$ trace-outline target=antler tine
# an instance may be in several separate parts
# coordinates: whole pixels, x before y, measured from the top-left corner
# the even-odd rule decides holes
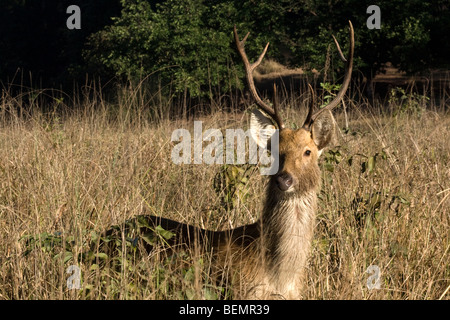
[[[339,91],[336,96],[329,104],[312,115],[311,120],[310,118],[310,123],[304,123],[309,127],[320,114],[326,110],[331,110],[337,106],[340,102],[344,95],[350,83],[353,64],[354,42],[354,32],[353,27],[351,21],[349,21],[349,35],[350,41],[348,57],[346,60],[343,55],[338,42],[333,36],[335,42],[341,59],[346,63],[346,72],[343,83]]]
[[[274,113],[277,114],[278,114],[279,106],[278,102],[277,89],[276,83],[274,83],[273,86],[273,99]]]
[[[234,26],[234,35],[237,48],[245,67],[247,81],[249,86],[249,89],[252,95],[260,109],[266,113],[274,120],[277,125],[279,129],[283,129],[284,125],[278,113],[278,109],[275,105],[275,111],[266,103],[260,98],[256,90],[254,83],[253,74],[253,70],[258,67],[267,51],[269,44],[268,42],[263,51],[257,60],[251,65],[246,54],[244,46],[249,34],[248,32],[242,41],[239,38],[237,31],[236,26]]]
[[[303,128],[308,129],[309,131],[310,126],[312,123],[311,118],[315,103],[315,94],[313,89],[311,85],[309,83],[308,86],[310,93],[311,96],[308,111],[308,113],[304,123]]]
[[[344,56],[341,49],[339,44],[337,40],[333,34],[332,37],[334,41],[338,51],[340,59],[344,62],[347,62],[347,60]]]

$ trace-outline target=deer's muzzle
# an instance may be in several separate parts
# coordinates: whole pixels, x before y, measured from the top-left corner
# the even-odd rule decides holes
[[[292,187],[294,183],[294,181],[291,175],[287,173],[281,173],[276,177],[276,181],[278,188],[282,191],[286,191]]]

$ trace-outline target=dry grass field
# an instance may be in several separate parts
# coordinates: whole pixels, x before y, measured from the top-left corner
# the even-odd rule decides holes
[[[266,179],[250,166],[196,165],[175,165],[171,159],[171,133],[180,127],[193,131],[193,120],[203,120],[203,129],[248,128],[249,113],[215,111],[208,115],[192,119],[150,121],[149,105],[139,100],[125,100],[113,106],[93,97],[80,100],[77,111],[43,112],[39,99],[33,100],[30,95],[12,96],[4,92],[0,101],[0,299],[215,299],[229,296],[230,290],[223,284],[213,283],[209,277],[210,260],[208,255],[197,252],[180,252],[170,256],[158,252],[144,256],[123,254],[115,265],[88,263],[81,254],[89,249],[89,243],[110,226],[142,213],[159,215],[214,230],[219,230],[253,222],[258,218],[262,205]],[[306,299],[450,299],[450,127],[449,100],[431,101],[415,95],[408,95],[406,99],[394,98],[382,105],[369,107],[363,101],[347,104],[349,128],[344,130],[344,117],[341,107],[335,113],[338,126],[334,143],[321,157],[322,183],[316,229],[308,270]],[[288,126],[302,123],[304,105],[293,107],[291,98],[282,101],[282,110]],[[67,282],[74,273],[66,271],[73,264],[81,273],[79,289],[70,289]],[[380,281],[377,289],[370,280],[377,276]],[[366,272],[369,266],[376,266],[375,273]],[[59,108],[62,102],[56,100],[52,103]]]

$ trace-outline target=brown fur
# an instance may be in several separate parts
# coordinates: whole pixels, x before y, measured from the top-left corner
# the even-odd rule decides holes
[[[262,215],[256,223],[220,232],[209,231],[173,221],[152,216],[143,217],[156,226],[160,225],[165,229],[175,232],[178,236],[171,240],[172,244],[182,243],[183,245],[206,248],[213,253],[214,271],[217,275],[230,268],[232,278],[235,297],[264,299],[275,298],[285,298],[292,299],[301,298],[305,280],[305,271],[313,234],[317,204],[317,192],[320,187],[320,172],[317,158],[332,139],[334,131],[334,121],[330,111],[339,104],[347,89],[350,82],[353,63],[354,34],[352,25],[350,21],[350,42],[348,59],[344,58],[336,39],[335,41],[342,60],[346,62],[346,73],[343,84],[334,99],[323,108],[313,114],[314,100],[313,88],[309,86],[312,95],[306,120],[300,130],[286,129],[278,111],[278,103],[275,97],[273,104],[273,108],[259,97],[254,84],[253,71],[261,62],[268,48],[268,43],[256,62],[250,64],[244,46],[247,36],[240,40],[235,26],[234,31],[236,45],[244,64],[249,89],[259,108],[253,111],[250,123],[251,136],[261,148],[269,148],[275,153],[278,147],[270,141],[277,136],[274,124],[280,129],[278,142],[279,162],[278,172],[270,178]],[[276,95],[276,86],[274,86],[274,98]]]
[[[293,186],[287,191],[281,191],[277,185],[276,179],[277,175],[272,176],[269,181],[262,215],[256,223],[229,230],[217,232],[203,229],[164,218],[152,216],[141,216],[151,225],[160,225],[166,230],[173,231],[177,235],[168,242],[171,246],[181,245],[191,247],[198,246],[211,252],[213,256],[213,272],[218,278],[226,269],[228,274],[233,275],[233,283],[234,297],[249,299],[271,299],[278,298],[299,299],[305,282],[304,276],[314,228],[317,199],[316,193],[320,185],[320,174],[318,163],[319,151],[310,131],[303,129],[296,130],[284,129],[280,131],[279,147],[280,163],[278,174],[289,173],[293,179]],[[305,150],[311,150],[310,155],[305,155]],[[153,250],[149,244],[147,250]]]
[[[245,68],[248,87],[260,110],[254,110],[251,117],[250,131],[253,139],[262,148],[272,148],[272,152],[276,152],[276,146],[271,145],[271,138],[276,137],[275,123],[279,129],[279,165],[278,172],[270,178],[262,215],[256,223],[230,230],[217,232],[197,228],[168,220],[164,220],[167,230],[176,230],[180,241],[188,245],[199,243],[203,247],[208,246],[213,254],[214,267],[218,273],[226,268],[231,268],[231,275],[239,275],[233,279],[233,289],[236,297],[265,299],[272,298],[286,298],[290,299],[301,298],[305,280],[304,276],[312,240],[317,204],[317,192],[320,187],[320,171],[318,165],[318,159],[324,147],[331,141],[334,131],[334,121],[330,111],[340,102],[346,91],[350,82],[353,63],[354,39],[353,26],[349,20],[350,42],[348,59],[344,58],[336,39],[334,39],[342,60],[346,62],[346,73],[343,84],[334,99],[322,109],[313,114],[314,100],[314,91],[309,85],[312,95],[308,114],[301,129],[295,130],[287,129],[280,117],[275,86],[273,108],[259,97],[254,84],[253,72],[261,62],[268,48],[268,43],[255,63],[250,63],[244,47],[248,34],[240,41],[235,25],[234,30],[235,42]],[[149,219],[154,222],[159,219],[150,215]]]

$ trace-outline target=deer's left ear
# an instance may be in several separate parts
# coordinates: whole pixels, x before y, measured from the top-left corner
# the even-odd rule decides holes
[[[319,150],[319,156],[322,151],[324,147],[328,145],[332,139],[335,129],[335,124],[334,119],[331,112],[324,112],[319,118],[315,119],[312,125],[312,137]]]

